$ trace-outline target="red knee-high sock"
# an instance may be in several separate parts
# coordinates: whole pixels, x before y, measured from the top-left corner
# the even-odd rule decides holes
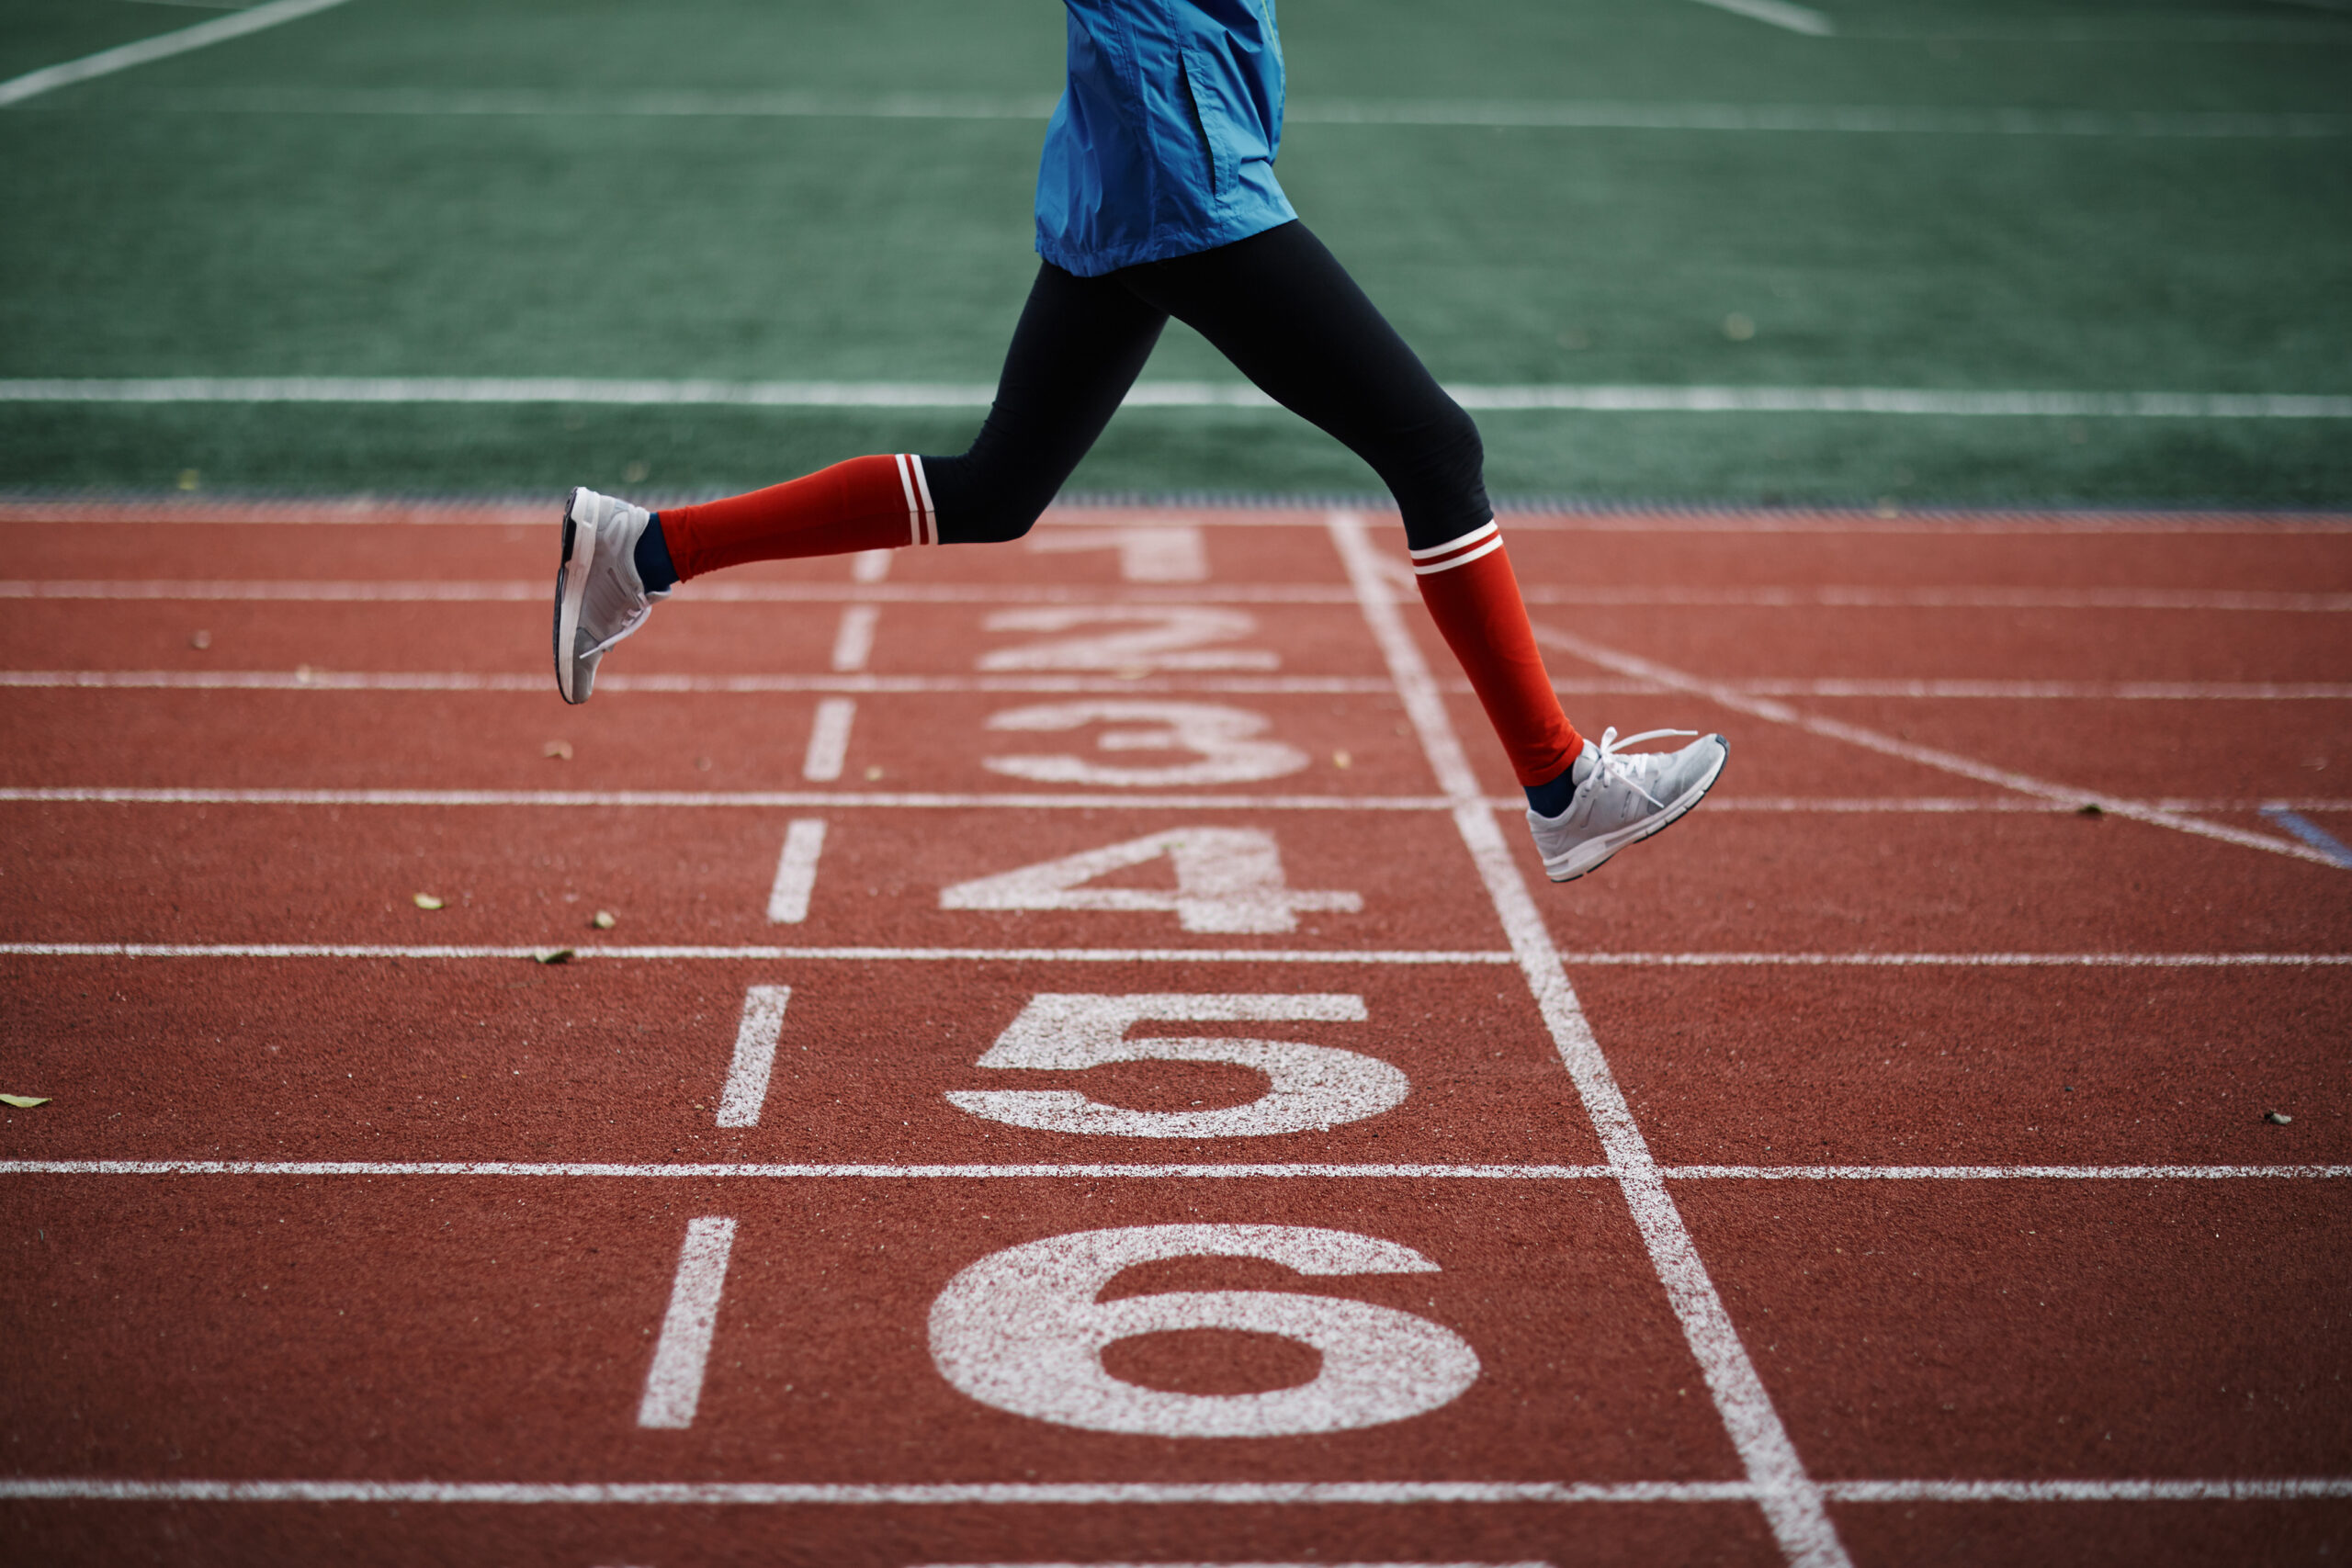
[[[859,457],[788,482],[707,504],[662,509],[661,530],[673,566],[682,580],[753,560],[799,558],[938,542],[936,519],[919,456],[902,454]]]
[[[1545,784],[1567,771],[1585,744],[1565,716],[1542,660],[1497,524],[1492,522],[1436,547],[1411,551],[1419,592],[1441,632],[1474,687],[1522,786]]]

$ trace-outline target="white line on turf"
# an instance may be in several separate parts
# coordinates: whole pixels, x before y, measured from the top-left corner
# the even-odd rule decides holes
[[[2331,138],[2352,133],[2352,116],[2324,112],[2118,110],[1870,104],[1747,103],[1606,99],[1503,99],[1306,98],[1290,100],[1283,118],[1291,125],[1591,130],[1742,134],[1758,132],[2152,138],[2205,140]],[[110,110],[409,116],[904,118],[1044,121],[1053,107],[1052,96],[899,94],[877,96],[799,91],[619,90],[575,93],[533,89],[335,88],[254,87],[176,93],[106,106]]]
[[[874,646],[879,606],[871,603],[850,604],[842,612],[831,656],[831,668],[837,672],[861,671],[866,668]]]
[[[802,770],[804,778],[813,782],[837,781],[842,775],[856,709],[854,699],[831,696],[818,703],[810,730]]]
[[[1619,607],[1892,608],[2213,611],[2339,614],[2352,612],[2352,593],[2117,587],[2048,589],[1960,586],[1763,585],[1699,587],[1529,584],[1523,593],[1529,604]],[[1185,590],[1000,584],[911,584],[869,587],[834,583],[697,583],[678,590],[681,601],[737,604],[839,603],[871,610],[885,603],[1103,604],[1207,603],[1352,604],[1352,595],[1341,586],[1318,584],[1221,584]],[[318,581],[21,580],[0,581],[0,599],[302,603],[536,603],[545,596],[545,584],[524,581]],[[845,611],[840,649],[871,649],[871,627],[851,634]]]
[[[1519,1181],[1616,1180],[1623,1173],[1610,1166],[1345,1164],[1322,1163],[957,1165],[705,1163],[141,1160],[0,1159],[0,1176],[158,1177],[436,1178],[564,1179],[1329,1179]],[[2352,1165],[2219,1166],[2110,1166],[1791,1167],[1713,1165],[1655,1168],[1659,1178],[1679,1181],[1751,1180],[1932,1182],[2334,1180],[2352,1179]]]
[[[117,403],[582,404],[796,408],[989,408],[995,389],[980,384],[848,382],[743,382],[564,378],[0,378],[0,401]],[[1971,390],[1911,388],[1533,384],[1456,385],[1445,389],[1464,408],[1496,412],[1826,413],[1879,416],[2272,420],[2352,420],[2352,395],[2320,393],[2209,393],[2177,391]],[[1122,402],[1128,409],[1204,408],[1275,411],[1281,406],[1248,382],[1137,382]]]
[[[692,1426],[700,1398],[736,1224],[730,1217],[696,1217],[688,1224],[668,1307],[658,1338],[638,1416],[638,1426],[648,1428],[684,1429]]]
[[[1843,1545],[1701,1258],[1581,1009],[1560,958],[1463,751],[1444,702],[1421,652],[1401,619],[1361,518],[1335,513],[1329,534],[1430,766],[1453,806],[1454,821],[1510,942],[1516,961],[1613,1168],[1625,1200],[1747,1476],[1759,1489],[1758,1503],[1786,1558],[1799,1568],[1850,1568]]]
[[[1867,728],[1801,713],[1773,700],[1752,696],[1718,682],[1599,644],[1555,628],[1537,626],[1537,638],[1601,666],[1702,696],[1724,707],[1881,753],[2059,804],[2098,807],[2101,811],[2188,834],[2341,869],[2336,858],[2305,845],[2102,793],[2072,788],[1941,750],[1917,745]]]
[[[1025,1483],[911,1483],[396,1482],[349,1480],[147,1480],[66,1476],[0,1478],[0,1501],[50,1501],[569,1506],[1094,1506],[1145,1505],[1713,1504],[1765,1501],[1770,1494],[1748,1482],[1509,1483],[1445,1482]],[[2293,1477],[2242,1480],[1936,1481],[1848,1481],[1821,1483],[1816,1490],[1838,1502],[2285,1501],[2352,1497],[2352,1477]]]
[[[756,985],[747,987],[732,1057],[715,1122],[721,1129],[757,1126],[763,1111],[791,990],[788,985]]]
[[[801,818],[789,823],[767,904],[767,919],[774,924],[795,924],[806,921],[826,832],[826,824],[823,818]]]
[[[1696,0],[1701,4],[1790,31],[1811,36],[1831,36],[1837,30],[1831,19],[1822,12],[1781,0]]]
[[[11,105],[69,85],[247,35],[342,4],[344,0],[273,0],[232,15],[37,70],[0,83],[0,106]]]
[[[913,948],[866,946],[650,945],[562,948],[578,960],[757,962],[903,962],[1246,963],[1432,965],[1518,964],[1511,952],[1472,950],[1315,950],[1179,948]],[[1568,966],[1621,967],[2232,968],[2310,968],[2352,966],[2352,953],[1668,953],[1568,951],[1557,955]],[[243,943],[186,944],[0,942],[0,957],[463,960],[545,958],[554,950],[544,946]]]

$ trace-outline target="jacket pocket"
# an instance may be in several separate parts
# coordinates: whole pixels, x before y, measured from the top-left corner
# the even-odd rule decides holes
[[[1233,196],[1238,185],[1238,171],[1228,115],[1215,85],[1220,79],[1213,65],[1199,50],[1187,47],[1181,52],[1180,70],[1198,141],[1209,177],[1208,187],[1213,197],[1220,201]]]

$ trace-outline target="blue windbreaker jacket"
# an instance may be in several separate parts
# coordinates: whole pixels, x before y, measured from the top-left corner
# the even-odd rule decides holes
[[[1074,275],[1093,276],[1125,266],[1228,244],[1296,218],[1272,173],[1283,114],[1283,69],[1272,0],[1068,0],[1068,83],[1047,129],[1036,195],[1037,252]]]

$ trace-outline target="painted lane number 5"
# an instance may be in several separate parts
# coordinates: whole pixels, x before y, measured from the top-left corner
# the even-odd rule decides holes
[[[1361,996],[1341,994],[1237,995],[1149,994],[1118,996],[1036,994],[976,1065],[981,1068],[1071,1071],[1140,1060],[1238,1064],[1265,1076],[1269,1088],[1245,1104],[1200,1111],[1154,1111],[1109,1105],[1070,1089],[950,1090],[945,1098],[964,1111],[989,1120],[1048,1132],[1148,1138],[1264,1136],[1321,1129],[1374,1117],[1403,1102],[1411,1087],[1405,1074],[1387,1062],[1357,1052],[1300,1042],[1228,1037],[1126,1038],[1128,1028],[1141,1021],[1363,1021],[1368,1017]]]
[[[1346,1430],[1407,1419],[1441,1407],[1468,1390],[1481,1372],[1476,1351],[1450,1329],[1409,1313],[1352,1299],[1268,1291],[1174,1292],[1099,1302],[1096,1296],[1119,1272],[1139,1264],[1182,1256],[1264,1258],[1308,1276],[1435,1273],[1440,1266],[1410,1247],[1363,1235],[1314,1227],[1241,1224],[1182,1224],[1096,1230],[1047,1238],[991,1254],[957,1273],[933,1304],[928,1327],[933,1362],[950,1384],[979,1403],[1018,1415],[1089,1430],[1182,1438],[1277,1437]],[[1105,1346],[1136,1335],[1217,1329],[1280,1336],[1320,1351],[1321,1368],[1312,1381],[1290,1388],[1236,1395],[1202,1395],[1147,1388],[1112,1376],[1101,1360]]]

